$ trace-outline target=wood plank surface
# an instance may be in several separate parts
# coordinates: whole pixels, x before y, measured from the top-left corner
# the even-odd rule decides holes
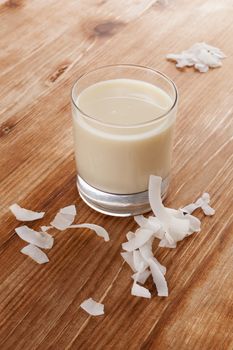
[[[59,1],[51,0],[0,0],[0,216],[1,220],[0,241],[0,350],[37,349],[73,349],[96,350],[100,349],[207,350],[233,350],[233,222],[233,86],[232,82],[233,60],[233,0],[171,0],[165,5],[152,0],[80,0]],[[127,232],[136,228],[133,218],[113,218],[94,212],[81,201],[76,189],[70,106],[70,88],[80,74],[98,66],[111,63],[132,63],[150,66],[162,71],[173,79],[178,87],[180,98],[174,149],[173,176],[165,204],[174,208],[187,204],[205,191],[209,191],[216,214],[212,217],[206,217],[198,210],[197,215],[202,221],[202,232],[181,242],[175,250],[154,247],[156,256],[167,268],[167,277],[170,293],[168,298],[160,298],[154,293],[151,301],[131,296],[131,272],[120,256],[121,246]],[[48,253],[51,262],[41,267],[19,252],[25,244],[15,235],[14,230],[19,224],[9,211],[9,205],[15,202],[32,209],[46,211],[46,218],[29,226],[36,229],[41,225],[49,223],[59,208],[74,203],[78,209],[77,222],[89,222],[103,225],[109,232],[111,239],[108,244],[88,230],[54,232],[55,246]],[[222,67],[202,75],[191,68],[180,71],[164,58],[167,53],[177,53],[200,41],[204,41],[222,49],[227,55]],[[105,304],[105,316],[89,317],[78,305],[89,296]],[[145,286],[154,290],[150,278]]]

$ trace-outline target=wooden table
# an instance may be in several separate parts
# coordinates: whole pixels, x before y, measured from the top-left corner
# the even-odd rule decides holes
[[[233,59],[233,5],[232,0],[212,0],[202,1],[170,0],[168,5],[159,4],[154,0],[65,1],[45,0],[29,1],[23,0],[0,0],[0,7],[0,105],[0,195],[1,215],[0,248],[0,350],[33,349],[86,349],[152,349],[159,350],[176,349],[180,350],[207,349],[220,350],[233,349],[233,262],[232,202],[233,190]],[[198,210],[197,215],[202,221],[202,232],[181,242],[176,249],[155,248],[156,257],[166,266],[170,294],[168,298],[157,297],[155,291],[151,300],[131,296],[131,272],[120,256],[122,243],[128,230],[136,230],[136,224],[132,218],[123,219],[104,216],[88,208],[78,196],[75,183],[75,168],[72,139],[70,104],[70,86],[80,74],[98,66],[120,62],[147,65],[162,71],[172,78],[178,86],[180,98],[174,150],[173,176],[168,197],[165,202],[166,206],[178,207],[191,202],[204,191],[209,191],[216,213],[214,217],[206,217]],[[28,225],[38,230],[40,224],[48,224],[60,207],[75,203],[78,209],[78,222],[90,222],[102,225],[110,232],[111,240],[108,244],[88,230],[70,230],[55,233],[55,246],[48,254],[51,262],[40,266],[19,252],[25,243],[16,236],[14,229],[20,225],[7,208],[14,202],[32,209],[46,211],[45,219]],[[181,72],[165,59],[166,53],[177,53],[202,40],[221,48],[228,56],[221,67],[202,75],[191,68]],[[78,307],[89,296],[105,304],[105,316],[91,317]],[[149,280],[146,286],[154,291],[153,282]]]

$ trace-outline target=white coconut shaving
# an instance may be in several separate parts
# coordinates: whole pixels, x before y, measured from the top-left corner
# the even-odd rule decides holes
[[[19,205],[15,203],[16,204],[12,204],[9,208],[18,221],[32,221],[40,219],[45,215],[45,212],[37,212],[20,207]]]
[[[133,251],[133,260],[136,271],[141,272],[142,272],[146,269],[148,265],[142,256],[140,251],[138,249]]]
[[[158,296],[162,296],[167,297],[168,295],[168,288],[166,280],[160,268],[156,262],[152,259],[150,259],[149,262],[150,270],[152,274],[153,280],[156,286],[158,294]]]
[[[109,241],[110,240],[108,232],[101,226],[95,224],[83,223],[82,224],[78,224],[69,226],[69,228],[87,228],[93,230],[98,236],[103,237],[105,241]]]
[[[130,277],[134,278],[132,279],[137,281],[135,282],[138,282],[142,284],[144,284],[148,278],[151,274],[150,270],[147,269],[142,272],[137,272]]]
[[[127,242],[123,243],[122,246],[123,249],[129,252],[133,251],[139,248],[145,244],[153,235],[153,232],[150,230],[142,228],[140,228],[135,232],[135,236]]]
[[[26,255],[30,257],[32,259],[39,264],[43,264],[49,262],[48,256],[39,248],[32,244],[30,244],[21,249],[21,253]]]
[[[226,57],[224,53],[218,48],[207,44],[203,42],[201,43],[197,43],[187,50],[183,51],[179,54],[169,54],[165,57],[169,60],[176,61],[176,68],[182,68],[186,66],[190,67],[193,66],[198,71],[203,73],[207,72],[211,68],[215,68],[223,66],[221,60]]]
[[[65,214],[64,214],[60,212],[56,214],[55,218],[51,222],[50,224],[57,229],[61,231],[65,230],[70,227],[70,226],[73,222],[75,217],[73,215]]]
[[[38,247],[46,249],[51,249],[54,243],[54,238],[49,234],[45,232],[38,232],[34,230],[29,228],[28,226],[24,225],[25,226],[17,227],[15,230],[15,231],[20,238],[25,241]]]
[[[63,214],[66,214],[75,216],[77,213],[77,211],[75,205],[69,205],[71,206],[67,206],[61,209],[60,210],[59,212]]]
[[[50,224],[54,227],[60,230],[64,230],[72,228],[87,228],[93,230],[98,236],[103,237],[105,241],[109,241],[109,235],[107,231],[101,226],[95,224],[85,223],[72,225],[75,218],[76,213],[76,209],[74,205],[70,205],[59,210],[52,222]],[[44,230],[46,230],[50,228],[50,226],[46,226],[45,225]]]
[[[151,298],[151,294],[149,290],[148,289],[144,287],[139,285],[135,280],[133,283],[133,285],[131,290],[131,294],[134,296],[146,298]]]
[[[144,244],[144,245],[139,248],[140,253],[143,259],[147,262],[148,262],[148,258],[149,260],[152,256],[153,258],[152,246],[152,242],[153,244],[154,237],[153,237],[148,241]]]
[[[152,210],[154,214],[160,222],[163,232],[163,238],[167,238],[165,239],[171,244],[178,241],[182,240],[185,236],[189,234],[190,229],[189,220],[184,217],[186,216],[180,217],[175,216],[176,211],[170,210],[163,205],[161,197],[161,190],[162,178],[157,176],[150,176],[149,185],[149,199]]]
[[[209,205],[210,201],[210,197],[209,193],[203,193],[201,197],[196,200],[195,202],[188,205],[182,208],[181,209],[182,212],[190,214],[198,208],[201,208],[206,216],[211,216],[215,214],[215,210]]]
[[[74,205],[70,205],[59,210],[52,222],[50,224],[54,227],[62,231],[67,229],[73,222],[75,218],[76,214],[76,209]]]
[[[161,239],[163,236],[163,234],[161,230],[161,224],[158,218],[150,216],[149,218],[146,218],[142,215],[137,215],[139,216],[135,216],[134,219],[140,227],[146,228],[152,231],[154,236]]]
[[[91,298],[85,300],[81,303],[80,307],[84,310],[90,315],[95,316],[103,315],[104,313],[104,305],[95,301]]]

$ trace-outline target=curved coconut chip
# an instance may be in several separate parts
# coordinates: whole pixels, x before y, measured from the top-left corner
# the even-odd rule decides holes
[[[23,240],[36,246],[42,248],[47,249],[51,249],[53,245],[54,241],[54,238],[49,234],[45,232],[41,232],[33,231],[35,230],[29,228],[28,226],[24,225],[25,226],[17,227],[15,230],[15,231],[19,237]]]
[[[131,294],[134,296],[146,298],[151,298],[151,292],[150,294],[149,290],[142,286],[138,285],[136,281],[134,281],[133,284],[131,291]]]
[[[167,297],[168,295],[168,289],[166,280],[164,276],[156,262],[152,259],[150,259],[149,262],[150,269],[152,274],[153,280],[155,284],[158,294],[158,296],[163,296]]]
[[[141,255],[145,261],[147,261],[152,257],[154,256],[152,250],[153,237],[148,241],[145,244],[139,248],[139,250],[141,254]]]
[[[108,232],[101,226],[95,224],[83,223],[81,224],[77,224],[69,226],[69,228],[87,228],[93,230],[98,236],[103,237],[105,241],[109,241],[110,240]]]
[[[161,233],[161,224],[158,218],[150,216],[149,218],[146,218],[142,215],[137,215],[139,216],[134,216],[134,219],[138,225],[142,228],[145,228],[153,231],[153,235],[156,237],[161,239],[163,235],[163,233]]]
[[[169,225],[170,222],[172,217],[163,205],[161,195],[161,190],[162,178],[157,176],[151,175],[149,179],[149,200],[151,208],[155,216],[164,224]]]
[[[105,314],[104,313],[104,305],[95,301],[91,298],[85,300],[81,303],[80,307],[84,310],[89,314],[93,316],[97,316]]]
[[[201,222],[198,218],[193,216],[194,215],[188,214],[187,215],[186,213],[185,218],[189,220],[189,224],[190,228],[189,235],[195,232],[200,232],[201,228]]]
[[[129,241],[122,244],[122,248],[125,250],[130,252],[139,248],[143,245],[153,236],[153,232],[150,230],[142,228],[139,228],[135,233],[135,237],[134,237]]]
[[[196,204],[192,203],[180,209],[181,211],[185,213],[190,214],[198,208],[198,206]]]
[[[77,213],[75,205],[71,205],[60,209],[53,220],[50,224],[57,229],[62,231],[67,229],[73,222]]]
[[[134,250],[133,253],[133,259],[134,265],[136,269],[136,271],[141,272],[142,272],[146,269],[148,265],[144,259],[143,258],[139,250]]]
[[[164,247],[175,247],[177,242],[183,240],[187,236],[194,232],[193,227],[195,228],[195,232],[199,228],[199,224],[198,219],[194,219],[186,216],[182,214],[179,210],[172,209],[164,207],[162,202],[161,195],[161,185],[162,181],[161,177],[150,176],[149,187],[149,198],[151,207],[154,213],[160,221],[162,225],[164,232],[164,236],[160,245]]]
[[[49,262],[49,260],[46,254],[40,249],[34,245],[32,244],[30,244],[21,249],[21,253],[22,253],[28,256],[32,259],[39,264],[43,264]]]
[[[71,206],[67,206],[61,209],[60,210],[59,212],[63,214],[66,214],[75,216],[77,213],[77,211],[75,205],[69,205]]]
[[[190,225],[189,220],[186,219],[184,215],[184,218],[179,218],[173,217],[171,218],[171,222],[167,231],[168,235],[165,235],[165,236],[169,241],[168,236],[169,235],[173,240],[173,241],[177,242],[182,240],[189,234],[190,230]]]
[[[171,240],[169,242],[165,236],[159,243],[159,247],[164,247],[173,249],[177,247],[177,244],[173,241],[172,243]]]
[[[75,216],[70,214],[65,214],[60,212],[58,213],[57,213],[54,219],[50,223],[51,225],[57,229],[62,231],[65,230],[70,227],[71,224],[73,223]]]
[[[140,253],[143,258],[147,263],[147,267],[149,264],[150,259],[154,260],[154,262],[156,262],[162,273],[165,275],[166,271],[166,267],[160,264],[158,260],[154,257],[152,250],[152,241],[153,243],[152,239],[151,241],[146,243],[146,244],[139,248]]]
[[[131,276],[135,281],[140,283],[143,284],[145,283],[148,278],[151,274],[151,272],[147,269],[142,272],[138,272],[134,274]]]
[[[209,193],[203,193],[201,197],[196,200],[195,202],[188,205],[182,208],[181,209],[182,212],[190,214],[197,209],[200,208],[202,209],[205,215],[210,216],[214,215],[215,214],[215,210],[209,205],[210,201],[210,197]]]
[[[16,204],[11,205],[9,208],[18,221],[32,221],[40,219],[44,216],[45,212],[37,212],[20,207],[19,205],[15,203]]]

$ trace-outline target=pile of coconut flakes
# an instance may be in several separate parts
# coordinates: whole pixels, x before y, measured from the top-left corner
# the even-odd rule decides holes
[[[161,185],[162,181],[161,177],[151,175],[149,182],[149,202],[154,215],[147,218],[142,215],[133,217],[139,226],[135,232],[128,232],[126,235],[127,241],[121,245],[124,251],[120,254],[132,270],[132,283],[131,294],[138,297],[151,298],[151,292],[143,286],[151,274],[157,291],[158,296],[168,297],[168,289],[167,282],[165,278],[166,271],[166,267],[160,264],[154,255],[152,249],[152,245],[155,238],[160,239],[159,246],[167,248],[176,248],[177,242],[194,233],[200,231],[201,223],[199,219],[191,214],[198,208],[202,209],[205,215],[212,215],[216,212],[210,206],[210,197],[208,193],[204,193],[197,201],[186,206],[178,210],[164,207],[161,197]],[[75,205],[70,205],[59,210],[49,226],[41,226],[41,231],[36,231],[25,225],[16,228],[15,231],[20,238],[29,244],[21,249],[21,253],[27,255],[39,264],[43,264],[49,262],[48,257],[44,251],[52,248],[54,243],[54,237],[46,231],[54,228],[61,231],[68,229],[88,228],[92,230],[107,242],[109,238],[108,232],[101,226],[89,223],[73,224],[77,213]],[[9,207],[11,211],[19,221],[31,221],[42,219],[46,213],[42,212],[37,212],[22,208],[18,204],[14,204]],[[104,305],[89,298],[80,305],[81,308],[91,315],[95,316],[104,314]]]
[[[195,69],[202,73],[208,72],[209,68],[214,68],[221,67],[222,65],[221,59],[224,59],[226,56],[219,48],[209,45],[204,42],[200,43],[197,43],[188,49],[183,51],[178,54],[169,54],[165,57],[169,60],[176,61],[176,67],[181,68],[194,66]]]

